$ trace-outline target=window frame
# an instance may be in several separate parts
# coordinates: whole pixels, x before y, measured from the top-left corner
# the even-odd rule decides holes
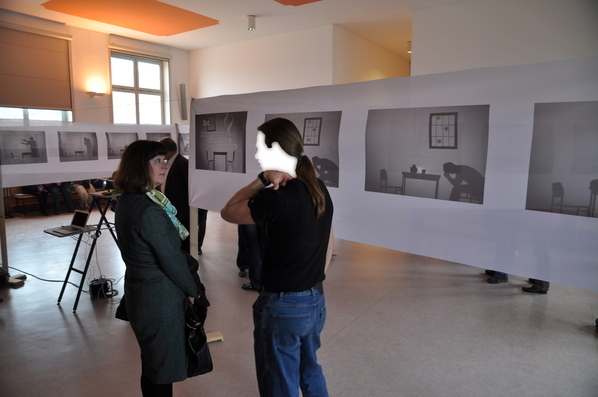
[[[458,149],[458,112],[443,112],[441,113],[430,113],[429,120],[429,149]],[[439,124],[434,121],[435,118],[449,118],[451,122],[447,123],[442,122]],[[442,134],[437,133],[439,129],[443,130]]]
[[[131,93],[135,95],[135,124],[140,125],[140,107],[139,96],[144,94],[153,95],[158,95],[160,98],[161,123],[152,125],[165,125],[170,124],[169,89],[169,59],[162,58],[149,55],[129,52],[116,49],[110,49],[110,78],[112,93],[116,92]],[[113,80],[112,75],[112,58],[116,58],[133,60],[134,86],[132,87],[112,84]],[[141,62],[159,65],[160,70],[160,89],[143,88],[139,87],[139,72],[138,63]],[[111,110],[112,123],[117,123],[114,119],[114,102],[112,99]],[[134,124],[125,123],[129,125]]]
[[[5,120],[22,120],[40,122],[40,121],[59,122],[73,122],[73,114],[72,110],[52,109],[23,108],[6,106],[0,106],[0,108],[17,109],[21,111],[21,117],[17,118],[10,118],[0,117],[0,119]],[[44,110],[56,112],[60,112],[61,120],[47,119],[31,119],[29,113],[32,110]]]

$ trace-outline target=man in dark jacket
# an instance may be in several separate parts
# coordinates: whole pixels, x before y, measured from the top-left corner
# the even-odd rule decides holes
[[[169,170],[165,185],[163,185],[161,190],[177,210],[176,218],[184,225],[187,230],[190,230],[190,218],[188,180],[189,168],[187,159],[178,153],[177,143],[169,137],[165,137],[159,141],[166,146],[167,150],[165,157],[169,164]],[[190,240],[188,236],[182,243],[182,248],[190,254]]]
[[[176,142],[168,136],[159,141],[165,145],[168,151],[165,157],[169,161],[170,168],[165,186],[163,186],[162,191],[171,202],[177,210],[177,217],[182,224],[190,231],[190,222],[189,191],[188,186],[189,164],[187,159],[178,152],[178,148]],[[199,253],[201,256],[201,249],[205,235],[207,215],[207,210],[203,209],[198,209],[198,224],[199,228],[198,235],[198,247]],[[183,243],[182,248],[190,254],[190,240],[188,237]]]

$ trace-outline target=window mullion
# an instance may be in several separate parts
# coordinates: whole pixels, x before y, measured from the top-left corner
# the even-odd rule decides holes
[[[139,93],[139,73],[138,62],[139,62],[137,58],[135,58],[134,63],[134,74],[135,96],[136,104],[135,108],[136,112],[136,124],[140,124],[140,114]]]

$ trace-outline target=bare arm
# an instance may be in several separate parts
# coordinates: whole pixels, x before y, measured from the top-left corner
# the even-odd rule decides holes
[[[327,269],[330,264],[332,257],[334,253],[335,246],[334,235],[332,227],[331,227],[329,240],[327,249],[326,258],[326,262],[324,272],[325,274]]]
[[[236,224],[254,224],[248,205],[248,201],[262,191],[265,187],[258,177],[255,180],[235,193],[231,199],[226,204],[221,211],[221,216],[225,221]],[[281,186],[286,185],[286,182],[292,178],[289,174],[277,171],[265,171],[264,176],[267,181],[271,182],[271,188],[276,190]]]

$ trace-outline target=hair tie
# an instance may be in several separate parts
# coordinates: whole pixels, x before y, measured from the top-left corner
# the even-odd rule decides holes
[[[305,152],[301,152],[299,155],[299,157],[307,156],[306,155],[306,153]]]

